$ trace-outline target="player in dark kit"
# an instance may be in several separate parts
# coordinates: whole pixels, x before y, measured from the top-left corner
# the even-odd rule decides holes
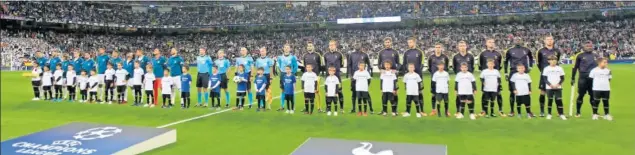
[[[421,79],[423,79],[423,64],[425,57],[424,52],[417,47],[416,38],[412,37],[409,37],[407,41],[408,47],[409,49],[404,53],[403,60],[403,64],[414,64],[415,69],[415,73],[416,73],[421,76]],[[407,72],[407,66],[403,66],[401,70],[405,73]],[[398,104],[398,96],[394,95],[394,102]],[[424,95],[420,94],[419,99],[419,101],[423,101],[423,96]]]
[[[475,64],[474,56],[467,51],[467,43],[464,41],[460,41],[457,45],[457,47],[459,52],[453,56],[452,63],[451,62],[452,68],[455,74],[460,72],[460,64],[464,64],[463,63],[467,64],[468,70],[468,72],[473,73],[474,69],[474,62]],[[460,101],[458,98],[458,94],[455,101],[456,108],[457,107],[459,107]]]
[[[509,82],[510,77],[517,72],[517,64],[521,64],[525,66],[526,71],[524,72],[529,73],[532,66],[533,66],[534,60],[531,50],[523,46],[523,40],[519,37],[515,37],[513,41],[515,46],[507,50],[504,63],[504,69],[505,75],[508,81],[510,94],[509,98],[511,107],[514,107],[516,100],[516,95],[513,94],[513,90],[511,88],[511,82]],[[541,106],[541,117],[544,117],[544,101]],[[510,115],[513,115],[513,109]]]
[[[356,43],[354,44],[355,52],[350,53],[347,59],[347,76],[348,78],[352,78],[355,71],[359,70],[357,65],[361,63],[370,64],[370,60],[368,55],[369,54],[365,53],[367,49],[370,45],[363,45],[360,43]],[[356,113],[355,109],[356,105],[357,97],[356,93],[352,93],[352,108],[351,113]],[[351,91],[354,92],[356,91],[355,86],[356,81],[352,79],[351,84]],[[367,70],[369,70],[369,73],[372,73],[372,67],[368,66],[367,65]]]
[[[308,42],[307,45],[307,53],[305,53],[302,57],[302,63],[304,64],[305,68],[303,72],[306,72],[306,68],[307,64],[312,66],[312,70],[315,74],[319,76],[320,74],[324,75],[323,71],[324,71],[323,67],[323,62],[322,55],[319,53],[315,51],[314,45],[312,42]],[[316,105],[319,113],[325,112],[321,109],[321,103],[319,95],[319,89],[314,93],[318,95]],[[319,85],[319,80],[317,85],[315,86]]]
[[[334,67],[335,69],[335,75],[338,79],[341,84],[341,79],[340,75],[341,71],[340,68],[344,67],[344,58],[342,53],[337,51],[337,42],[334,40],[330,40],[329,43],[329,50],[323,55],[325,63],[325,66]],[[340,109],[343,113],[344,99],[344,97],[341,91],[337,91],[340,108]]]
[[[502,57],[501,53],[495,50],[496,44],[495,45],[495,40],[493,38],[489,38],[487,39],[486,40],[486,50],[483,51],[479,56],[479,70],[483,71],[483,70],[487,69],[487,60],[492,59],[490,60],[494,60],[494,69],[499,70],[501,69]],[[500,107],[502,104],[502,97],[500,91],[497,96],[497,103]],[[513,106],[511,106],[511,114],[513,117]],[[483,98],[480,99],[483,100]],[[502,112],[501,115],[503,115]]]
[[[428,60],[428,70],[431,76],[431,78],[433,74],[437,72],[439,63],[440,64],[444,64],[449,62],[449,57],[442,53],[443,49],[443,45],[440,43],[436,43],[435,45],[434,54],[429,57]],[[430,92],[432,93],[431,102],[432,103],[436,103],[436,98],[434,97],[436,94],[435,92],[436,88],[432,87]],[[432,111],[430,115],[436,115],[437,111],[436,107],[432,104],[431,105],[433,110]],[[421,101],[421,108],[423,108],[423,100],[419,100]],[[435,86],[432,84],[433,82],[431,81],[431,86]],[[422,98],[423,94],[420,94],[421,99]]]
[[[592,87],[593,79],[589,77],[590,71],[598,65],[596,61],[599,56],[598,54],[594,53],[593,48],[593,43],[590,41],[586,41],[583,47],[583,51],[576,54],[575,58],[574,67],[572,70],[572,74],[571,85],[575,84],[575,77],[577,72],[580,72],[579,79],[577,87],[578,87],[578,94],[576,102],[576,113],[575,117],[580,117],[580,113],[583,102],[583,98],[587,92],[590,96],[592,95]],[[593,103],[592,97],[589,96],[590,103]]]
[[[561,55],[559,49],[555,48],[554,45],[554,41],[553,36],[548,35],[544,37],[544,43],[545,47],[542,48],[537,51],[536,56],[537,62],[537,66],[540,72],[541,76],[545,67],[549,66],[549,63],[548,58],[552,56],[556,57],[557,61],[556,63],[559,64],[559,62]],[[544,82],[543,76],[542,75],[540,81],[539,85],[540,93],[539,102],[541,110],[541,118],[543,115],[543,111],[545,103],[545,96],[546,90]]]
[[[377,65],[380,70],[394,70],[395,72],[399,71],[400,68],[401,70],[401,66],[399,62],[399,52],[392,47],[392,39],[393,38],[387,37],[383,39],[384,41],[384,48],[386,48],[379,52],[379,56],[378,58]],[[384,68],[383,62],[387,61],[388,59],[391,63],[392,61],[391,68]],[[369,99],[369,103],[371,114],[373,113],[372,103],[372,99],[373,98]],[[372,65],[367,67],[372,68]],[[396,95],[395,98],[397,98]]]

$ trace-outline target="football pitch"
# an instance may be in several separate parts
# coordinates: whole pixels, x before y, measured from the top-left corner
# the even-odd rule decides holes
[[[360,117],[348,113],[351,107],[350,98],[350,80],[344,79],[343,86],[345,101],[345,114],[337,116],[327,116],[323,112],[308,116],[299,112],[304,106],[300,83],[297,83],[296,96],[296,113],[292,115],[274,111],[258,112],[254,109],[242,111],[222,110],[213,110],[195,107],[185,110],[178,108],[167,109],[135,107],[131,106],[132,95],[129,95],[129,103],[124,105],[85,104],[65,102],[31,101],[33,96],[30,78],[23,77],[21,72],[1,72],[1,140],[5,141],[10,139],[73,122],[85,122],[152,127],[163,126],[177,130],[177,142],[145,153],[146,154],[206,154],[243,155],[247,154],[278,155],[290,154],[309,137],[408,143],[446,145],[448,154],[478,154],[487,155],[510,154],[557,154],[562,155],[585,154],[635,155],[635,107],[633,93],[635,86],[635,65],[625,64],[610,64],[613,76],[611,83],[611,113],[614,117],[614,121],[598,120],[591,120],[591,107],[586,97],[583,107],[583,114],[581,118],[570,118],[564,121],[556,117],[550,121],[543,118],[478,118],[474,120],[429,116],[421,118],[385,117],[376,115]],[[375,113],[381,111],[380,83],[376,75],[370,87]],[[563,96],[566,114],[569,110],[571,66],[565,64],[565,78]],[[539,111],[537,83],[539,79],[539,71],[534,69],[531,73],[533,79],[532,90],[532,110],[536,115]],[[430,113],[430,75],[424,75],[425,111]],[[274,100],[272,104],[273,110],[280,107],[278,79],[274,78],[272,88]],[[405,88],[403,82],[399,80],[400,89],[399,110],[405,111]],[[509,113],[507,81],[503,82],[504,113]],[[480,112],[480,101],[481,91],[476,96],[476,113]],[[451,90],[450,111],[455,112],[453,92]],[[192,107],[196,102],[196,89],[192,88]],[[232,91],[231,105],[234,106],[236,92]],[[190,70],[195,82],[196,72],[194,68]],[[229,83],[230,90],[235,89],[235,84]],[[553,115],[557,114],[554,106]],[[477,82],[479,90],[481,82]],[[598,111],[603,114],[602,108]]]

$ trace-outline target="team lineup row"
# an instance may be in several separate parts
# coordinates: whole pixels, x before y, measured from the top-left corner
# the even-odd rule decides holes
[[[42,75],[43,90],[50,92],[51,84],[56,91],[56,100],[61,99],[61,87],[65,83],[59,81],[65,78],[70,85],[77,84],[84,95],[87,88],[92,99],[97,100],[98,89],[102,91],[101,96],[111,103],[114,89],[116,86],[120,102],[126,102],[127,86],[132,86],[135,92],[135,105],[141,105],[141,85],[156,105],[158,89],[162,87],[163,101],[170,103],[164,107],[173,105],[177,89],[182,92],[182,107],[189,107],[189,89],[192,78],[186,71],[182,60],[173,48],[169,60],[162,56],[158,50],[153,51],[156,57],[150,60],[142,55],[142,51],[138,51],[136,60],[128,53],[128,60],[122,63],[121,58],[107,56],[104,49],[100,49],[96,67],[94,60],[90,59],[90,54],[85,54],[83,62],[77,63],[80,59],[77,52],[73,64],[66,67],[45,58],[38,58],[38,64],[46,64],[42,71],[35,67],[33,75]],[[255,83],[259,108],[263,108],[266,99],[271,104],[270,77],[270,73],[276,74],[276,71],[287,71],[280,77],[280,85],[285,93],[281,94],[281,109],[287,99],[288,104],[286,112],[293,113],[294,106],[293,98],[297,60],[291,53],[289,46],[285,44],[284,55],[278,56],[275,65],[273,59],[266,57],[266,49],[260,49],[261,56],[255,61],[247,55],[247,49],[241,49],[241,57],[236,59],[238,71],[234,80],[237,84],[237,108],[242,109],[246,97],[252,103],[251,81]],[[382,90],[386,91],[389,84],[396,82],[396,78],[391,82],[384,82],[384,76],[390,77],[389,73],[396,74],[403,68],[408,68],[409,72],[404,75],[404,82],[411,80],[411,84],[407,84],[407,105],[414,102],[417,109],[417,116],[426,116],[423,112],[421,86],[423,53],[415,47],[413,38],[407,41],[412,49],[405,52],[402,63],[409,65],[400,66],[398,53],[391,48],[391,39],[387,38],[385,42],[386,50],[380,52],[379,58],[382,82]],[[519,45],[506,51],[505,72],[510,85],[510,110],[509,117],[514,115],[514,103],[525,104],[529,118],[533,116],[529,110],[530,102],[531,80],[528,75],[519,71],[534,65],[531,51]],[[230,66],[229,60],[224,59],[223,51],[218,52],[218,59],[214,61],[206,54],[205,49],[201,49],[200,55],[197,59],[198,75],[196,83],[199,106],[202,101],[202,95],[208,103],[208,96],[212,96],[212,102],[218,101],[215,106],[220,106],[220,89],[225,90],[226,107],[229,103],[229,92],[227,92],[227,71]],[[596,90],[595,81],[590,71],[597,66],[596,60],[603,55],[592,51],[592,44],[586,43],[583,52],[578,54],[574,68],[572,78],[579,69],[580,75],[576,117],[579,116],[583,97],[587,92],[590,96],[595,90],[591,103],[594,110],[593,118],[597,119],[597,107],[600,100],[604,101],[605,118],[612,119],[608,112],[608,82]],[[343,55],[332,48],[323,56],[313,52],[312,46],[307,46],[309,53],[302,57],[306,69],[302,78],[307,107],[315,103],[315,93],[318,92],[317,73],[321,73],[319,68],[333,68],[333,76],[340,81],[339,68],[343,66]],[[457,117],[461,118],[465,106],[469,108],[471,118],[475,117],[473,113],[473,96],[476,91],[475,81],[472,75],[474,59],[466,50],[465,43],[461,41],[458,46],[460,51],[453,60],[455,71],[460,70],[455,80],[457,95]],[[370,68],[364,65],[370,63],[364,47],[347,56],[347,76],[353,76],[353,112],[355,112],[355,103],[360,102],[358,115],[367,115],[367,106],[372,103],[368,94],[368,84],[370,77]],[[432,96],[433,110],[431,114],[438,114],[439,102],[444,101],[447,108],[447,92],[436,90],[444,87],[442,82],[435,82],[435,76],[449,60],[439,50],[435,50],[435,54],[428,59],[429,72],[433,74]],[[500,75],[497,82],[488,81],[482,76],[483,84],[483,116],[493,116],[493,103],[497,99],[500,114],[504,115],[501,108]],[[557,87],[560,91],[565,72],[561,70],[562,76],[557,83],[553,77],[542,76],[540,81],[541,97],[541,116],[544,115],[544,93],[549,97],[549,103],[555,99],[558,108],[562,108],[561,93],[544,87]],[[488,39],[485,44],[489,49],[480,54],[480,62],[487,61],[487,65],[481,65],[481,75],[489,70],[498,72],[501,66],[501,54],[493,49],[494,40]],[[553,38],[548,35],[545,39],[546,47],[537,52],[539,68],[543,75],[547,74],[547,57],[552,57],[556,66],[560,55],[557,49],[553,49]],[[339,89],[330,88],[326,77],[327,102],[339,102],[342,109],[344,97]],[[392,93],[383,93],[382,115],[387,115],[387,102],[397,103],[396,91]],[[251,80],[251,69],[252,65],[262,70],[262,76],[256,76],[256,80]],[[35,76],[33,80],[36,99],[39,98],[39,84],[40,76]],[[92,77],[83,79],[72,76],[79,73],[86,75],[89,70]],[[492,111],[488,115],[487,104],[491,101]],[[392,115],[397,115],[396,104],[393,105]],[[512,76],[507,75],[508,64],[512,64],[510,68]],[[313,112],[312,107],[304,109],[308,114]],[[410,106],[407,106],[407,112],[403,116],[409,116]],[[492,90],[494,83],[498,84],[497,90]],[[68,90],[69,94],[75,92],[74,87]],[[112,64],[117,64],[117,70],[112,69]],[[436,49],[441,49],[443,45],[437,44]],[[605,68],[600,68],[607,71],[610,79],[610,71]],[[405,78],[416,76],[420,79]],[[88,81],[83,86],[81,81]],[[266,77],[260,81],[258,77]],[[329,45],[335,45],[333,40]],[[408,92],[408,86],[413,87]],[[211,94],[206,89],[212,89]],[[330,92],[337,94],[329,96]],[[339,91],[329,92],[330,89]],[[416,90],[413,86],[420,86]],[[53,77],[49,82],[48,77]],[[213,80],[218,80],[216,85]],[[521,106],[517,106],[519,112]],[[145,104],[151,106],[155,104]]]

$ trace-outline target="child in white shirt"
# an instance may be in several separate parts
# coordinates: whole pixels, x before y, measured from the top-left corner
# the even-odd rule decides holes
[[[482,87],[483,94],[482,95],[482,110],[481,115],[487,117],[497,117],[494,113],[494,100],[496,100],[502,88],[501,85],[501,78],[500,71],[494,68],[495,64],[493,59],[489,59],[487,62],[487,69],[481,71],[480,76]],[[498,108],[500,116],[505,116],[503,112],[502,106],[502,102],[498,102]],[[490,111],[488,111],[488,107]]]
[[[361,62],[358,66],[359,70],[354,73],[353,78],[355,81],[355,88],[359,104],[358,107],[361,110],[356,114],[359,116],[368,116],[367,112],[369,100],[370,98],[368,91],[368,89],[371,77],[370,73],[366,70],[365,69],[366,64]],[[363,106],[363,110],[362,112],[362,108]]]
[[[63,80],[64,72],[62,69],[61,64],[58,64],[57,63],[55,72],[53,74],[54,81],[55,97],[53,101],[56,102],[60,102],[62,101],[63,93],[62,91],[65,81]]]
[[[408,70],[409,72],[404,75],[403,80],[406,86],[406,112],[402,115],[405,117],[409,117],[410,115],[411,103],[414,102],[416,107],[417,112],[415,116],[419,118],[423,116],[428,116],[423,112],[423,108],[421,102],[422,102],[419,98],[420,91],[424,90],[423,89],[422,81],[421,76],[414,71],[415,67],[414,64],[408,64]]]
[[[69,101],[71,101],[75,100],[76,92],[77,79],[77,75],[72,64],[68,66],[68,70],[66,73],[66,82],[65,82],[67,90],[69,97]]]
[[[173,106],[171,100],[171,94],[173,87],[173,80],[172,80],[169,78],[163,78],[161,79],[162,91],[162,95],[163,101],[162,108],[170,108]],[[170,70],[166,69],[164,71],[164,76],[168,76],[169,75],[169,71]],[[166,106],[166,101],[169,104],[167,105]]]
[[[33,63],[33,69],[31,73],[33,90],[34,90],[34,98],[31,100],[35,101],[40,100],[40,88],[42,84],[42,79],[41,77],[43,72],[38,63]]]
[[[53,75],[50,71],[50,69],[48,65],[45,65],[43,70],[42,77],[42,86],[44,93],[44,100],[51,100],[53,99],[52,92],[51,88],[53,84]]]
[[[154,81],[156,80],[155,76],[152,71],[153,69],[152,65],[147,65],[146,68],[147,73],[144,74],[143,79],[143,83],[146,96],[146,105],[145,103],[144,107],[153,107],[157,104],[155,100],[154,99],[154,89],[153,91]],[[152,102],[149,101],[152,100]]]
[[[397,107],[398,103],[396,99],[398,87],[397,82],[397,75],[391,70],[382,70],[381,73],[380,77],[381,81],[382,97],[382,110],[381,115],[386,116],[388,111],[387,107],[389,102],[391,103],[392,113],[392,117],[397,116],[397,111],[398,113]],[[384,68],[388,69],[392,68],[392,62],[388,61],[383,62]]]
[[[440,105],[443,100],[445,116],[448,117],[450,116],[449,110],[448,103],[449,84],[450,76],[448,72],[444,70],[445,65],[446,64],[442,62],[437,64],[437,72],[434,73],[431,80],[432,80],[432,86],[435,96],[433,96],[437,102],[433,103],[433,107],[437,107],[435,108],[440,111],[441,106]],[[439,112],[437,113],[438,117],[441,117],[441,113]]]
[[[304,67],[306,68],[306,72],[304,72],[301,78],[303,85],[304,94],[305,102],[305,108],[304,110],[306,114],[313,114],[314,109],[315,105],[315,94],[317,91],[317,82],[319,78],[313,71],[313,66],[309,64],[308,64]]]
[[[88,100],[88,96],[87,92],[88,88],[89,87],[87,74],[85,70],[81,70],[80,75],[78,78],[78,84],[80,92],[80,103],[83,103],[87,101]]]
[[[325,85],[326,93],[325,91],[326,96],[327,112],[327,116],[330,116],[332,112],[331,113],[331,109],[332,103],[336,104],[334,106],[333,115],[336,116],[338,115],[337,106],[338,95],[338,91],[342,91],[341,90],[339,79],[335,74],[336,72],[336,68],[332,66],[328,69],[329,76],[325,79]]]
[[[599,116],[598,113],[598,109],[600,101],[602,101],[605,114],[603,118],[610,121],[613,119],[609,112],[610,85],[610,80],[612,79],[612,75],[610,69],[608,69],[608,60],[605,58],[599,58],[598,62],[598,66],[590,71],[589,77],[593,79],[592,89],[593,91],[593,115],[592,119],[597,120]]]
[[[96,101],[99,102],[100,102],[97,98],[97,94],[99,82],[99,76],[97,75],[95,70],[91,70],[91,75],[88,79],[89,93],[89,100],[91,103]],[[102,104],[104,103],[102,102],[101,102]]]
[[[457,108],[459,112],[456,116],[456,118],[460,119],[464,117],[463,113],[466,105],[468,106],[470,115],[468,116],[473,120],[477,118],[474,114],[474,100],[473,95],[476,94],[477,89],[476,88],[475,79],[472,73],[468,72],[467,63],[462,63],[460,68],[461,72],[457,73],[455,79],[455,91],[457,92],[460,103],[458,108]]]
[[[518,72],[513,75],[510,79],[511,84],[514,95],[515,93],[517,103],[518,103],[516,107],[517,107],[518,116],[520,119],[521,115],[521,106],[524,105],[527,113],[527,117],[531,119],[533,117],[533,113],[531,111],[531,78],[528,74],[524,73],[525,71],[525,66],[522,64],[518,64],[517,67]]]
[[[552,119],[551,111],[552,113],[552,104],[554,100],[555,100],[559,117],[563,120],[567,119],[564,114],[563,110],[562,95],[562,86],[561,86],[564,81],[564,77],[565,73],[562,67],[558,66],[558,60],[556,56],[552,55],[547,58],[550,65],[545,67],[542,72],[541,85],[543,85],[546,90],[548,100],[547,119]]]

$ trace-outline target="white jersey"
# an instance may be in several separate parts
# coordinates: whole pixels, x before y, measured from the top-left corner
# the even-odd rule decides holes
[[[149,72],[144,75],[143,84],[144,90],[153,90],[154,86],[155,77],[153,73],[151,72]]]
[[[88,87],[88,80],[89,78],[85,76],[78,76],[78,80],[77,80],[79,85],[79,89],[82,90],[86,90]]]
[[[371,79],[371,76],[369,72],[365,70],[363,71],[356,71],[353,76],[353,79],[356,81],[355,86],[356,91],[368,92],[369,82],[368,80]]]
[[[520,96],[529,95],[530,93],[530,86],[529,86],[532,81],[530,76],[529,75],[525,73],[521,74],[519,73],[515,73],[510,79],[510,81],[514,83],[515,90],[517,91],[516,96]]]
[[[612,75],[611,71],[607,68],[602,69],[598,67],[597,67],[593,69],[592,69],[589,75],[590,78],[593,78],[592,90],[597,91],[610,91],[610,79],[612,79]]]
[[[77,76],[75,72],[75,71],[70,70],[66,72],[66,85],[68,86],[72,86],[76,84],[77,80]]]
[[[475,82],[475,79],[472,73],[468,72],[460,72],[456,74],[455,81],[456,82],[458,83],[458,95],[473,95],[474,91],[475,91],[473,88],[473,82]]]
[[[542,76],[546,76],[548,78],[544,79],[546,80],[545,87],[547,90],[554,89],[562,89],[562,86],[558,86],[557,88],[552,88],[550,84],[559,84],[561,81],[561,76],[564,76],[565,74],[565,73],[562,67],[558,66],[553,66],[555,67],[549,66],[548,66],[543,69]]]
[[[116,71],[115,72],[115,79],[116,77],[115,85],[120,86],[126,85],[127,84],[126,81],[128,79],[126,79],[129,73],[124,69],[120,69]]]
[[[162,94],[170,95],[172,90],[173,80],[172,80],[169,78],[161,78],[162,90]]]
[[[89,91],[92,92],[97,92],[97,91],[99,87],[100,86],[96,86],[99,84],[99,76],[96,75],[94,76],[89,77],[88,82],[89,86],[87,87],[89,87]]]
[[[442,71],[438,71],[434,73],[432,79],[430,79],[436,83],[435,90],[436,93],[441,93],[445,94],[449,93],[449,84],[450,76],[448,72],[446,71],[440,72]]]
[[[493,69],[486,69],[480,72],[480,78],[483,79],[483,91],[486,92],[498,92],[499,82],[500,77],[501,79],[500,71]]]
[[[340,84],[339,79],[335,76],[330,76],[325,79],[326,92],[326,96],[329,97],[333,97],[337,96],[337,85],[339,85]]]
[[[395,82],[397,79],[397,75],[395,74],[391,71],[382,71],[380,78],[382,82],[381,85],[382,92],[393,92],[395,89]]]
[[[306,72],[302,75],[301,79],[304,83],[304,92],[309,93],[315,93],[316,85],[317,80],[319,80],[319,77],[313,72]]]
[[[405,83],[406,87],[406,95],[419,95],[419,85],[422,80],[420,76],[416,73],[406,73],[403,77],[403,82]]]
[[[138,69],[134,69],[132,84],[135,85],[142,85],[143,83],[142,84],[143,79],[142,78],[144,74],[144,73],[143,69],[137,68]]]
[[[115,71],[114,69],[108,69],[104,72],[105,80],[112,80],[114,79]]]
[[[43,72],[41,68],[39,67],[34,67],[34,68],[31,73],[32,75],[32,81],[40,81],[41,79],[40,74]]]
[[[45,86],[50,86],[54,83],[52,82],[53,74],[49,71],[45,72],[44,72],[42,76],[42,85]]]
[[[54,84],[57,85],[64,85],[63,74],[64,72],[61,70],[56,70],[53,75],[54,80]]]

